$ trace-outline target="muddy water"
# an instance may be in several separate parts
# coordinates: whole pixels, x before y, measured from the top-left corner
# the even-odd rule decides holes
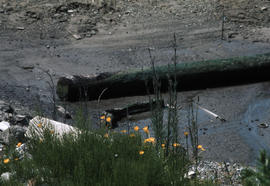
[[[227,121],[223,122],[201,109],[197,109],[197,121],[199,129],[199,143],[203,145],[206,150],[202,155],[204,159],[219,161],[228,161],[254,165],[260,150],[265,149],[270,152],[270,128],[260,128],[258,125],[262,123],[270,123],[270,82],[264,82],[260,83],[230,87],[217,88],[194,91],[182,92],[178,93],[178,103],[182,108],[178,111],[180,138],[184,139],[183,134],[187,129],[189,105],[190,98],[196,99],[199,97],[198,105],[226,119]],[[93,119],[92,126],[96,126],[99,111],[111,108],[122,107],[135,102],[140,102],[149,100],[147,96],[141,96],[139,97],[132,97],[104,100],[98,106],[97,101],[88,102],[87,107]],[[124,119],[118,123],[119,127],[113,130],[119,131],[125,129],[132,131],[132,129],[136,124],[141,128],[149,124],[152,137],[154,132],[151,129],[151,113],[144,113],[132,116],[129,120]],[[70,105],[74,109],[81,107],[85,107],[84,103],[77,103]],[[164,109],[164,123],[167,123],[167,111]],[[165,94],[163,99],[167,100],[167,95]]]

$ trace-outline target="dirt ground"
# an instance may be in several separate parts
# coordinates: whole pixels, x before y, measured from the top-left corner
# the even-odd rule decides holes
[[[169,64],[173,56],[172,43],[173,34],[176,33],[178,48],[178,61],[193,61],[240,56],[249,56],[270,52],[270,1],[248,0],[180,0],[150,1],[137,0],[117,1],[116,7],[111,7],[107,4],[93,5],[87,4],[83,1],[21,0],[0,0],[0,99],[13,103],[18,103],[32,110],[36,109],[36,105],[40,104],[49,112],[49,99],[51,95],[47,82],[49,78],[44,71],[49,71],[55,82],[60,76],[72,74],[80,74],[91,75],[103,72],[123,71],[135,68],[145,68],[150,66],[147,48],[151,47],[156,60],[156,65]],[[247,92],[243,90],[243,96],[253,96],[257,90],[249,88]],[[225,114],[230,111],[233,104],[219,111]],[[223,152],[221,148],[217,154],[211,153],[213,157],[219,158]],[[221,39],[222,20],[224,20],[224,40]],[[239,142],[239,148],[245,152],[245,143]],[[234,153],[238,160],[241,156]],[[204,100],[203,104],[207,104],[209,100]],[[231,92],[238,90],[232,87]],[[225,93],[229,98],[231,93]],[[127,103],[124,99],[120,102]],[[113,107],[108,103],[107,107]],[[245,162],[249,161],[247,156]]]

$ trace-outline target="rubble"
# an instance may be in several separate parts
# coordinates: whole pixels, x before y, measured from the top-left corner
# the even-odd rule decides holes
[[[2,132],[5,131],[10,128],[10,126],[9,122],[3,121],[1,122],[0,123],[0,129]]]

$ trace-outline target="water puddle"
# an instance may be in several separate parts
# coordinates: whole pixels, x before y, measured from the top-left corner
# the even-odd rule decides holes
[[[179,123],[178,121],[180,139],[184,140],[184,132],[188,130],[188,122],[189,102],[190,98],[196,99],[199,97],[199,108],[194,104],[194,110],[197,111],[197,122],[199,130],[199,143],[205,147],[206,151],[202,154],[203,158],[218,161],[229,161],[250,164],[255,164],[260,150],[265,149],[270,152],[270,128],[262,128],[257,125],[264,123],[270,124],[270,82],[261,83],[229,87],[208,89],[203,90],[182,92],[178,93],[178,104],[182,107],[178,112]],[[84,103],[74,103],[70,105],[74,108],[72,109],[87,106],[92,116],[93,126],[98,122],[98,116],[99,112],[108,109],[127,106],[129,104],[148,101],[148,96],[133,97],[104,100],[99,104],[95,101]],[[118,127],[112,130],[118,131],[125,130],[129,132],[133,132],[133,127],[138,125],[141,129],[145,126],[150,126],[150,135],[154,136],[151,124],[151,112],[147,112],[137,115],[132,115],[129,119],[125,118],[118,122]],[[163,117],[164,123],[167,123],[168,112],[165,108]],[[215,114],[225,119],[225,123],[215,116]],[[167,95],[164,95],[165,105],[167,102]],[[205,109],[209,111],[208,113]]]

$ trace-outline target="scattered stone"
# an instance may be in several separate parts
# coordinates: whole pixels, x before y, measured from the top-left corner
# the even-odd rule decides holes
[[[25,65],[21,67],[22,69],[26,70],[30,70],[34,69],[34,65]]]
[[[24,30],[26,28],[22,27],[17,27],[17,30]]]
[[[0,143],[7,144],[9,144],[10,135],[10,131],[8,130],[4,130],[6,131],[0,132]]]
[[[22,159],[24,157],[26,150],[27,149],[25,144],[21,144],[18,148],[17,146],[15,150],[19,155],[19,159]]]
[[[91,30],[91,35],[96,35],[96,31],[95,30]]]
[[[0,124],[0,131],[2,131],[2,132],[10,128],[10,126],[9,122],[5,121],[1,121]]]
[[[222,162],[222,163],[210,161],[202,161],[198,164],[197,168],[197,172],[196,169],[195,165],[191,166],[189,169],[188,174],[184,177],[188,177],[190,179],[194,178],[196,176],[198,179],[203,180],[222,180],[223,184],[228,185],[237,185],[241,183],[241,172],[245,167],[235,163],[231,164],[227,162]],[[230,177],[228,177],[228,172],[230,175]],[[196,172],[198,173],[197,175]]]
[[[57,106],[57,110],[60,115],[64,118],[68,119],[72,119],[72,117],[70,113],[65,109],[61,106],[59,106],[61,105]]]
[[[69,10],[66,12],[70,13],[74,13],[74,10]]]
[[[266,7],[261,7],[261,11],[265,11],[269,8]]]
[[[14,109],[9,105],[3,101],[0,100],[0,109],[2,112],[9,113],[14,113]]]
[[[76,34],[72,34],[73,37],[77,40],[83,39],[82,38],[80,35]]]
[[[21,126],[15,125],[17,126],[11,126],[10,130],[11,138],[12,136],[15,140],[16,138],[16,141],[24,142],[26,141],[25,137],[25,133],[27,129],[27,128]]]
[[[240,33],[234,32],[232,32],[228,34],[228,38],[234,38]]]
[[[188,176],[187,176],[190,180],[190,178],[194,178],[196,176],[196,172],[192,170],[188,172]]]
[[[18,125],[24,126],[28,126],[29,122],[32,118],[30,115],[16,115],[15,118],[15,124]]]
[[[4,13],[4,10],[2,9],[0,9],[0,13]]]
[[[266,123],[261,123],[257,125],[259,126],[257,127],[262,128],[268,128],[270,126]]]

